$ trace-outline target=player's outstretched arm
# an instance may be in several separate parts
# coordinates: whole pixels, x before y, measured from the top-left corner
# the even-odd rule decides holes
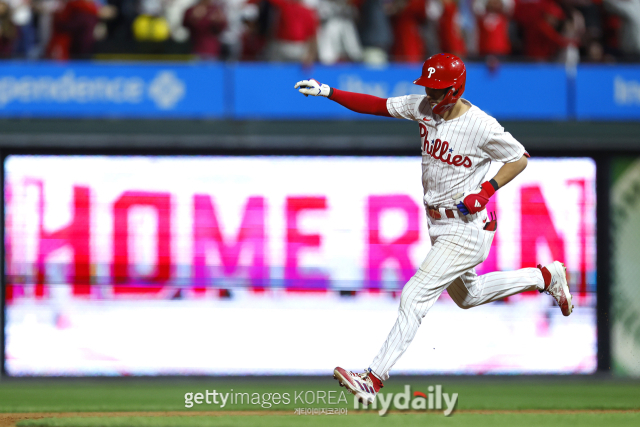
[[[454,202],[460,212],[465,215],[474,214],[483,210],[489,201],[490,197],[492,197],[498,189],[510,182],[526,168],[528,161],[524,154],[520,159],[503,165],[493,179],[483,182],[480,187],[475,190],[463,193],[457,193],[454,197]]]
[[[387,99],[364,94],[344,91],[339,90],[320,83],[314,79],[310,79],[297,82],[294,88],[304,95],[321,96],[326,97],[355,112],[388,117],[392,117],[388,110],[386,105]]]

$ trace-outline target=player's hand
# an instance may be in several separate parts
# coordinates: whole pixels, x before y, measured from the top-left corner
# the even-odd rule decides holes
[[[306,96],[310,95],[315,96],[322,96],[327,97],[331,94],[331,89],[328,85],[320,83],[314,79],[310,79],[297,82],[294,88],[298,89],[298,91]]]
[[[495,192],[493,185],[487,181],[475,190],[457,194],[453,196],[454,202],[460,212],[464,215],[475,214],[483,210],[491,197]]]

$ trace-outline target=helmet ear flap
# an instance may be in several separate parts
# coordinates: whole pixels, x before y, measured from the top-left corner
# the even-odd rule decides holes
[[[448,111],[452,108],[459,97],[457,94],[461,93],[459,87],[456,91],[455,86],[448,87],[448,89],[442,101],[433,108],[433,112],[436,114],[441,115]]]
[[[434,107],[433,112],[437,114],[441,115],[450,110],[462,95],[464,93],[465,83],[467,82],[463,82],[463,83],[456,87],[455,85],[448,88],[448,89],[443,99],[439,104]]]
[[[465,87],[465,83],[467,82],[463,82],[462,84],[456,87],[457,86],[453,86],[450,88],[454,90],[451,92],[451,96],[454,97],[459,97],[464,93]]]
[[[462,83],[457,90],[455,95],[460,96],[464,93],[465,88],[466,84],[466,80],[462,82]]]

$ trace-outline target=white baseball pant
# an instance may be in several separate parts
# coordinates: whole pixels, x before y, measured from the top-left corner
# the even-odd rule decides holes
[[[445,289],[460,308],[466,309],[477,306],[525,291],[543,289],[544,281],[540,270],[536,268],[526,268],[509,272],[496,272],[478,276],[473,268],[487,258],[495,232],[483,230],[484,223],[488,220],[486,210],[474,215],[460,216],[460,218],[446,218],[441,209],[442,219],[438,220],[429,217],[429,231],[432,247],[418,270],[404,287],[402,292],[397,319],[386,340],[370,367],[373,372],[382,380],[388,379],[390,370],[406,350],[414,338],[424,316]]]

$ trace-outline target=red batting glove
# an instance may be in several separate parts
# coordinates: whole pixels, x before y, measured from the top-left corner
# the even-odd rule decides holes
[[[495,194],[495,190],[492,184],[486,181],[480,185],[480,187],[475,190],[454,195],[454,201],[459,211],[465,215],[470,214],[475,214],[483,210],[489,201],[490,197]]]

